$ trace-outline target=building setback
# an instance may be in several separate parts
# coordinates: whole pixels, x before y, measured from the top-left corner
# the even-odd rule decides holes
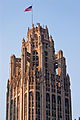
[[[16,58],[13,54],[10,58],[10,77],[7,84],[7,92],[6,111],[6,120],[72,120],[71,101],[71,99],[70,78],[66,71],[66,60],[64,56],[63,55],[63,51],[59,50],[57,54],[55,54],[54,42],[51,35],[50,37],[48,31],[48,29],[46,25],[45,28],[42,28],[39,23],[38,26],[34,27],[34,25],[32,25],[32,29],[28,28],[27,39],[27,43],[23,38],[22,43],[21,58]]]

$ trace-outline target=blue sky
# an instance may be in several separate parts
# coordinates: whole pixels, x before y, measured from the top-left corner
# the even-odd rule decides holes
[[[72,100],[72,104],[73,118],[78,118],[80,115],[80,75],[79,77],[80,71],[80,45],[80,0],[23,0],[25,1],[19,0],[0,0],[0,120],[5,120],[6,114],[6,89],[7,81],[9,77],[9,69],[10,57],[13,53],[18,57],[22,56],[21,55],[21,45],[23,37],[27,40],[26,38],[27,36],[27,28],[30,27],[31,27],[31,21],[32,23],[31,16],[31,12],[24,13],[24,9],[33,3],[33,11],[34,21],[34,25],[36,25],[36,23],[40,22],[42,26],[48,25],[49,32],[52,36],[54,40],[56,52],[56,54],[58,50],[61,49],[64,51],[64,56],[66,57],[67,71],[69,73],[71,80]]]

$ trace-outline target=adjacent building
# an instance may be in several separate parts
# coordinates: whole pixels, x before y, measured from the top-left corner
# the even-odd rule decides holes
[[[27,38],[26,42],[23,38],[22,43],[21,57],[17,59],[15,55],[11,55],[10,60],[10,77],[7,84],[7,91],[6,110],[6,120],[72,120],[71,101],[71,99],[70,78],[66,70],[66,60],[63,54],[63,50],[59,50],[57,54],[55,53],[54,42],[51,35],[50,37],[49,34],[47,26],[44,27],[46,28],[42,28],[39,23],[38,26],[34,27],[34,25],[32,25],[32,29],[28,28]]]

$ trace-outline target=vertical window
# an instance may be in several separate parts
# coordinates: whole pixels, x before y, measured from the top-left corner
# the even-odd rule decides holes
[[[39,59],[37,55],[36,58],[37,61]]]
[[[34,50],[32,59],[33,63],[33,66],[37,66],[35,67],[39,66],[39,60],[38,53],[39,52],[35,51]]]
[[[36,92],[36,120],[40,120],[40,93],[38,92]]]
[[[20,97],[18,95],[17,102],[17,120],[20,120]]]
[[[45,58],[45,62],[48,62],[48,60],[46,56]]]
[[[44,57],[45,63],[45,73],[47,74],[48,62],[48,52],[46,50],[44,54],[45,55],[45,59]]]
[[[50,96],[48,92],[46,95],[46,120],[50,120]]]
[[[48,72],[45,76],[46,82],[46,91],[50,91],[50,83],[49,78],[49,74]]]
[[[11,100],[10,105],[10,120],[12,120],[12,116],[13,110],[13,100]]]
[[[35,43],[33,41],[32,45],[34,49],[35,47]]]
[[[27,120],[27,94],[25,94],[24,97],[24,120]]]
[[[66,97],[65,102],[65,112],[66,120],[69,120],[69,101]]]
[[[48,52],[46,50],[45,52],[45,56],[48,56]]]
[[[13,96],[13,87],[11,87],[11,99]]]
[[[56,100],[55,95],[52,95],[52,120],[55,120],[56,118]]]
[[[62,115],[61,106],[61,98],[62,97],[58,96],[58,102],[57,100],[58,104],[58,120],[62,119]]]
[[[14,120],[16,120],[16,99],[14,99]]]
[[[55,77],[52,73],[51,75],[51,88],[52,92],[55,92]]]
[[[14,96],[16,96],[16,85],[14,88]]]
[[[33,61],[35,61],[35,56],[33,56]]]

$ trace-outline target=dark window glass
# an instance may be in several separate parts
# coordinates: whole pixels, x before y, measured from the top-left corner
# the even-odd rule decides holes
[[[39,120],[40,120],[40,93],[38,92],[36,92],[36,119]]]
[[[35,56],[33,56],[33,61],[35,61]]]
[[[62,97],[58,96],[58,102],[57,100],[58,105],[58,109],[57,107],[58,113],[58,120],[60,120],[62,117],[61,104],[61,98]]]
[[[16,99],[14,99],[14,120],[16,120]]]
[[[55,95],[52,95],[52,118],[55,119],[56,119],[56,100]]]
[[[45,62],[48,62],[48,58],[46,56],[45,58]]]
[[[34,49],[35,46],[35,43],[33,41],[32,45]]]
[[[36,62],[36,66],[39,66],[39,64],[40,63]]]
[[[38,60],[38,56],[36,56],[36,60]]]
[[[39,52],[36,52],[36,56],[38,53]]]
[[[48,66],[46,62],[45,64],[45,68],[49,67]]]
[[[48,52],[46,50],[45,52],[45,56],[48,56]]]
[[[65,102],[65,112],[66,120],[69,120],[69,101],[66,97]]]
[[[24,120],[27,120],[27,94],[25,94],[24,97]]]
[[[33,55],[35,55],[35,51],[33,51]]]
[[[48,43],[46,43],[46,49],[48,47]]]
[[[49,120],[50,118],[50,97],[49,93],[46,93],[46,119]]]
[[[13,110],[12,112],[13,104],[13,100],[11,100],[10,107],[10,120],[12,120],[12,116]]]
[[[35,62],[33,62],[33,67],[35,64]]]

